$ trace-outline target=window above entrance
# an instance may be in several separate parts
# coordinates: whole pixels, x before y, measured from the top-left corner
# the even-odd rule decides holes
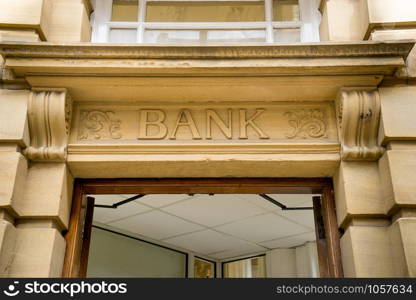
[[[93,33],[92,42],[153,44],[234,44],[315,42],[319,40],[319,31],[320,15],[318,10],[319,0],[169,0],[101,0],[93,2],[95,8],[92,20]]]

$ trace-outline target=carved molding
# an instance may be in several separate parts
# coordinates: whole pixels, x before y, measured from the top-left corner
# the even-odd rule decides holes
[[[300,138],[326,138],[327,125],[326,116],[324,111],[320,109],[305,109],[301,110],[293,110],[285,112],[285,116],[289,117],[289,124],[293,130],[285,135],[288,139]]]
[[[336,107],[339,131],[339,136],[341,143],[341,156],[344,161],[355,161],[359,160],[374,161],[378,160],[384,151],[383,147],[379,146],[378,141],[378,137],[380,118],[380,99],[378,90],[374,89],[362,89],[360,90],[342,89],[337,98]]]
[[[191,59],[230,58],[297,58],[301,57],[314,58],[333,57],[337,58],[348,57],[369,57],[374,56],[380,58],[390,56],[406,58],[414,46],[414,42],[408,41],[386,41],[382,42],[366,41],[367,42],[347,43],[329,43],[272,45],[263,44],[246,46],[242,45],[214,46],[176,46],[160,45],[156,46],[130,45],[105,45],[83,44],[72,45],[62,44],[63,45],[35,43],[30,44],[12,43],[12,42],[0,44],[0,53],[7,57],[36,57],[89,59],[93,58],[106,59],[133,59],[154,58],[183,59],[187,58]]]
[[[72,113],[72,101],[65,89],[46,89],[48,90],[33,89],[30,96],[28,106],[28,115],[30,135],[30,146],[25,149],[25,153],[30,160],[37,161],[42,161],[59,162],[66,161],[68,138]]]
[[[78,139],[82,140],[93,139],[119,139],[123,136],[120,131],[121,127],[121,121],[117,119],[114,119],[115,113],[114,111],[105,111],[94,110],[90,111],[80,111],[80,129],[78,133]]]

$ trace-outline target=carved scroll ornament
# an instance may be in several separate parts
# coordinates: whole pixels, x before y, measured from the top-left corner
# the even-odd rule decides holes
[[[28,158],[34,161],[43,161],[58,162],[66,160],[68,138],[72,113],[72,102],[65,89],[47,90],[40,90],[34,89],[31,93],[28,104],[28,114],[30,137],[30,145],[24,152]]]
[[[378,91],[374,89],[362,90],[355,90],[343,89],[339,94],[336,105],[340,139],[341,143],[341,156],[344,161],[355,161],[359,160],[374,161],[378,160],[385,150],[378,143],[378,136],[380,117],[380,100]]]
[[[120,131],[120,127],[121,121],[114,118],[115,112],[111,111],[104,111],[95,110],[91,111],[80,111],[80,117],[81,125],[78,137],[80,140],[93,139],[119,139],[123,136]]]
[[[290,139],[297,138],[325,138],[326,136],[327,125],[326,124],[326,119],[324,111],[320,109],[304,109],[302,110],[294,110],[285,112],[285,114],[289,119],[289,124],[292,128],[292,130],[286,134],[286,137]]]

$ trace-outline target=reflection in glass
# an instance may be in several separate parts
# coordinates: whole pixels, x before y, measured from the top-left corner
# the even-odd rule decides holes
[[[166,1],[156,2],[147,2],[146,18],[146,22],[245,22],[264,21],[264,1],[252,1],[232,2],[224,1],[202,2],[194,2],[182,1],[178,2]]]
[[[174,44],[201,44],[208,43],[212,44],[231,43],[250,43],[265,42],[265,30],[146,30],[144,36],[145,43]]]
[[[194,260],[194,278],[214,278],[215,267],[213,262],[206,261],[195,257]]]
[[[223,265],[223,278],[266,278],[265,261],[265,256],[259,256],[251,258],[225,263]]]
[[[300,42],[300,29],[298,28],[284,28],[280,29],[275,29],[273,32],[274,37],[274,41],[277,43],[283,43]]]
[[[137,22],[138,20],[138,1],[119,0],[113,0],[112,11],[111,21],[130,22]]]
[[[137,29],[110,29],[109,42],[112,43],[136,43],[137,39]]]
[[[273,3],[273,21],[283,22],[288,21],[298,21],[300,20],[300,16],[299,5],[298,0],[274,0]]]

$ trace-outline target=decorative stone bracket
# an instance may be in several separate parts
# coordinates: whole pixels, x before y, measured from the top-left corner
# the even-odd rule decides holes
[[[380,118],[380,97],[377,89],[370,88],[368,89],[341,89],[336,101],[336,109],[339,131],[339,136],[341,144],[341,158],[345,161],[356,161],[360,160],[371,161],[377,161],[384,152],[384,147],[379,146],[378,141],[378,137]]]
[[[30,96],[28,106],[28,113],[30,137],[30,146],[24,151],[28,158],[34,161],[40,161],[61,162],[66,160],[67,152],[68,137],[70,128],[71,115],[72,109],[72,101],[65,89],[33,89]]]

